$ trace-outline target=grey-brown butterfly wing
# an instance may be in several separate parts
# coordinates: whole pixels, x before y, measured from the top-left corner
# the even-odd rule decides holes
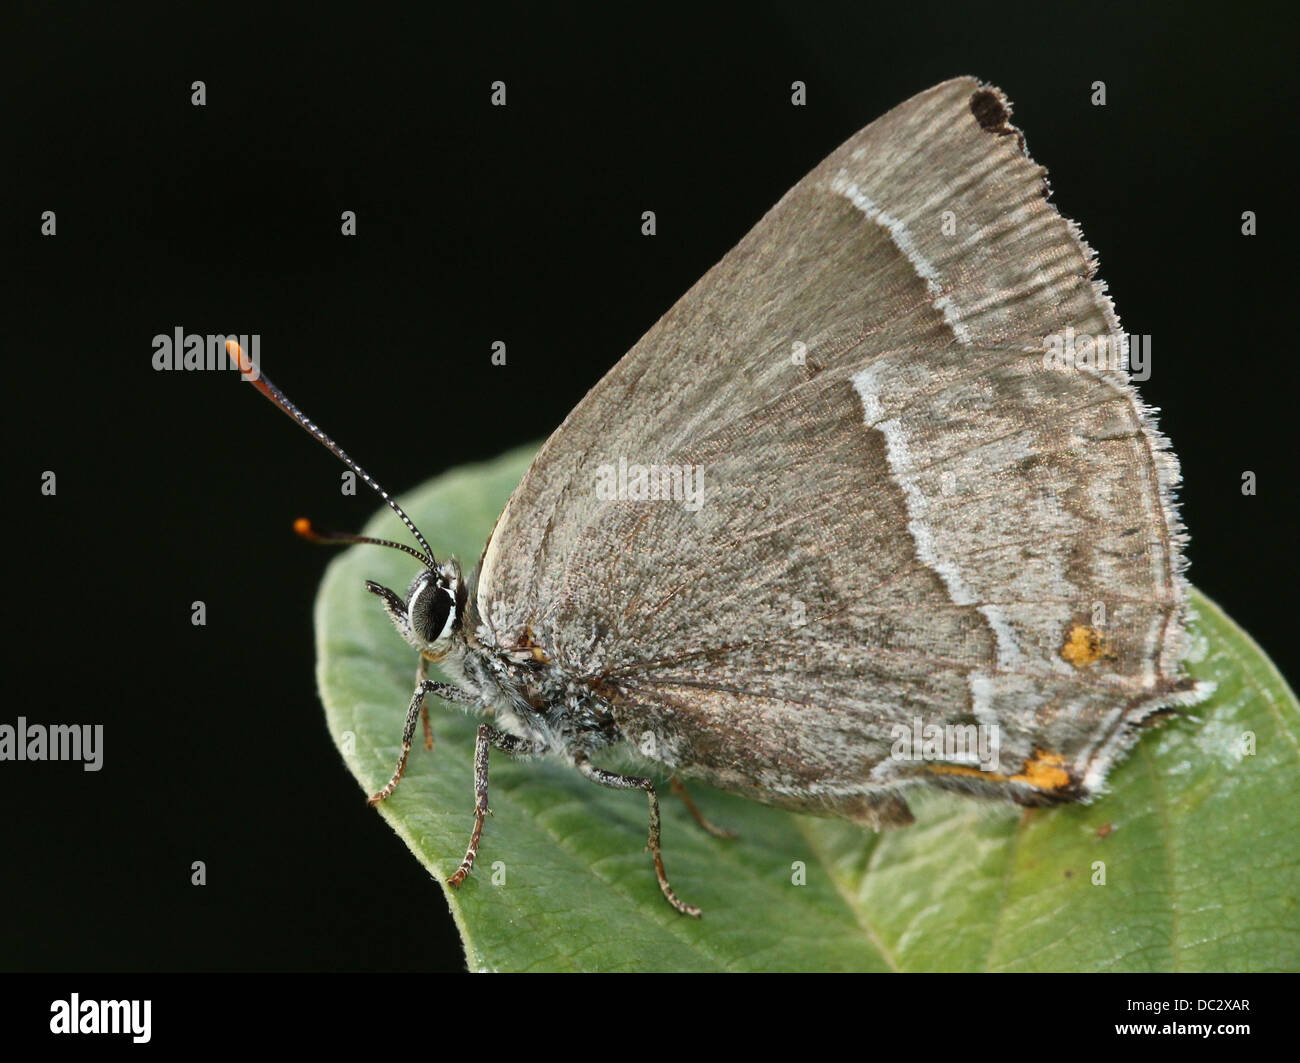
[[[1142,718],[1191,694],[1178,672],[1184,643],[1181,534],[1172,500],[1178,466],[1121,368],[1053,367],[1044,356],[1055,337],[1116,339],[1120,328],[1077,229],[1046,202],[1045,172],[1028,159],[1000,92],[959,78],[914,97],[858,133],[798,184],[598,382],[547,442],[503,511],[482,558],[475,595],[486,639],[504,647],[528,641],[554,666],[608,696],[625,735],[676,771],[767,802],[886,823],[908,818],[896,787],[918,781],[1004,792],[1026,802],[1089,797]],[[996,749],[948,751],[938,760],[899,755],[900,727],[917,736],[928,724],[996,727]],[[607,500],[597,489],[628,466],[653,467],[677,501]],[[703,504],[681,497],[699,474]]]

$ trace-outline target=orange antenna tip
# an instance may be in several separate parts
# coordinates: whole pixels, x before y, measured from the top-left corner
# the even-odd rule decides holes
[[[241,346],[237,341],[228,339],[225,343],[225,349],[228,356],[237,366],[242,374],[249,374],[253,368],[252,362],[245,354]]]
[[[293,527],[295,532],[301,536],[310,538],[313,534],[311,522],[308,518],[300,517],[295,520]]]

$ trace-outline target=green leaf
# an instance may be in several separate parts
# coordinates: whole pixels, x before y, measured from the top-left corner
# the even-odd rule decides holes
[[[663,901],[645,851],[646,805],[641,794],[598,789],[558,762],[492,756],[490,817],[473,877],[448,897],[472,970],[1293,970],[1300,967],[1300,743],[1300,706],[1273,664],[1212,602],[1196,594],[1192,674],[1218,684],[1212,700],[1148,732],[1111,776],[1111,793],[1091,806],[1029,811],[938,794],[913,800],[917,824],[878,836],[851,824],[790,814],[697,786],[691,789],[707,816],[741,834],[730,842],[705,835],[664,788],[664,850],[667,869],[679,895],[705,909],[702,921],[680,916]],[[363,583],[369,577],[403,592],[416,566],[394,550],[353,547],[330,565],[317,604],[318,681],[331,732],[365,794],[383,785],[393,769],[417,663]],[[438,748],[428,754],[418,741],[403,783],[379,811],[441,885],[462,857],[472,823],[473,719],[435,700],[431,705]],[[508,495],[535,451],[529,448],[442,476],[401,500],[440,554],[453,552],[472,568]],[[402,529],[385,509],[367,532],[403,540]],[[794,885],[796,863],[805,867],[806,884]],[[1106,884],[1093,884],[1103,863]]]

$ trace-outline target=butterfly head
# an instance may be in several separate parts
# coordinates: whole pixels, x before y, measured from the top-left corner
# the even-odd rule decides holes
[[[294,526],[296,533],[310,541],[331,545],[372,544],[399,550],[417,559],[423,567],[409,585],[405,600],[389,588],[372,581],[365,582],[367,589],[381,598],[390,617],[404,639],[427,657],[436,660],[445,657],[461,627],[462,618],[468,596],[458,562],[453,558],[439,564],[419,529],[390,494],[267,379],[234,341],[227,341],[227,354],[240,370],[242,377],[348,466],[387,503],[419,545],[419,549],[393,540],[343,533],[318,533],[306,518],[297,519]]]
[[[390,589],[372,581],[367,581],[366,588],[381,598],[390,617],[404,640],[431,659],[437,660],[445,656],[459,632],[468,594],[458,564],[454,558],[437,566],[424,569],[415,576],[407,590],[405,601]]]

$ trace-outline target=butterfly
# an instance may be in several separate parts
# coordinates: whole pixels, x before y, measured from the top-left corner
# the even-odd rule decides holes
[[[1033,805],[1089,800],[1104,790],[1107,771],[1149,722],[1208,693],[1186,678],[1185,534],[1175,508],[1178,462],[1128,377],[1124,335],[1078,228],[1050,206],[1045,171],[1031,160],[1001,91],[960,77],[916,95],[853,136],[803,179],[598,382],[543,446],[504,508],[475,566],[439,559],[398,503],[234,347],[244,378],[346,463],[394,509],[418,545],[297,528],[318,543],[373,543],[408,552],[422,566],[404,593],[367,583],[419,661],[396,767],[369,802],[382,802],[399,786],[427,700],[437,697],[477,712],[474,826],[453,887],[472,872],[488,808],[489,753],[558,756],[595,784],[647,794],[650,852],[661,893],[679,913],[700,915],[671,888],[662,858],[656,782],[597,766],[603,750],[630,743],[670,774],[799,812],[844,817],[878,829],[910,823],[907,790],[924,785]],[[451,682],[429,680],[428,663],[437,662]]]

